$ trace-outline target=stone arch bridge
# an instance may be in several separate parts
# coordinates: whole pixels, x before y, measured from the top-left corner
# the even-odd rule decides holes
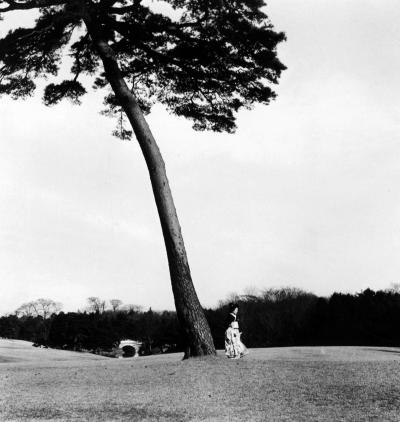
[[[139,350],[142,344],[143,343],[135,340],[126,339],[121,341],[119,345],[119,349],[123,352],[121,357],[138,357],[139,355]]]

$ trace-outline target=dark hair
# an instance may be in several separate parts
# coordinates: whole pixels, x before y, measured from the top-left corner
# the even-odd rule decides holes
[[[237,303],[229,303],[228,308],[229,306],[229,312],[233,312],[236,308],[239,308],[239,304]]]

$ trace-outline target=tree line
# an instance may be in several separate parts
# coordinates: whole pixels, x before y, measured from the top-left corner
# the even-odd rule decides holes
[[[375,291],[368,289],[355,294],[334,293],[329,297],[322,297],[294,288],[269,289],[257,294],[251,294],[230,298],[240,304],[240,327],[244,343],[250,347],[314,346],[321,345],[359,345],[400,346],[400,290],[397,286],[391,289]],[[228,307],[228,301],[224,301],[216,308],[206,312],[217,348],[223,348],[224,338],[223,334],[225,329],[224,322]]]
[[[225,325],[229,302],[234,301],[238,303],[240,308],[240,327],[243,334],[243,340],[248,347],[264,347],[318,345],[355,345],[400,346],[400,292],[397,288],[375,291],[368,289],[356,294],[335,293],[329,297],[320,297],[296,288],[267,289],[254,294],[232,295],[229,299],[222,301],[214,309],[204,309],[216,347],[223,348]],[[44,299],[22,305],[14,314],[0,317],[0,337],[26,340],[51,347],[73,350],[86,350],[99,353],[110,351],[117,346],[120,340],[129,338],[143,342],[141,354],[180,351],[184,350],[185,344],[184,336],[175,312],[171,311],[156,312],[150,309],[144,312],[140,307],[132,305],[123,306],[122,301],[115,299],[109,301],[109,306],[102,300],[93,297],[88,299],[88,307],[82,311],[65,313],[60,311],[60,305],[47,299],[43,310]]]

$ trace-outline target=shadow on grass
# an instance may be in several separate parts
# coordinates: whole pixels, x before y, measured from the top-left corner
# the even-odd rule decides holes
[[[0,356],[0,363],[3,363],[18,362],[23,360],[16,358],[1,356]]]
[[[379,348],[372,348],[371,350],[373,351],[389,353],[399,355],[400,357],[400,349],[398,350],[383,349]]]
[[[41,407],[27,407],[21,412],[5,415],[11,421],[68,421],[80,420],[95,421],[109,421],[114,420],[134,422],[147,421],[172,422],[183,422],[187,421],[187,415],[181,412],[177,412],[151,409],[144,407],[126,406],[116,405],[99,408],[79,407],[75,408],[71,408],[66,411],[45,406]]]

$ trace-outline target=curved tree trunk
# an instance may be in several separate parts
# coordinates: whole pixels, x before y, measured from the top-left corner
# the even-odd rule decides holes
[[[135,97],[129,89],[121,73],[113,51],[106,41],[98,37],[89,19],[85,19],[85,23],[104,66],[106,76],[117,98],[124,110],[131,124],[144,156],[149,172],[154,195],[162,228],[168,259],[172,287],[178,319],[185,334],[187,348],[185,352],[185,358],[191,356],[212,355],[216,353],[209,326],[199,301],[192,281],[185,248],[177,215],[167,177],[163,158]]]

